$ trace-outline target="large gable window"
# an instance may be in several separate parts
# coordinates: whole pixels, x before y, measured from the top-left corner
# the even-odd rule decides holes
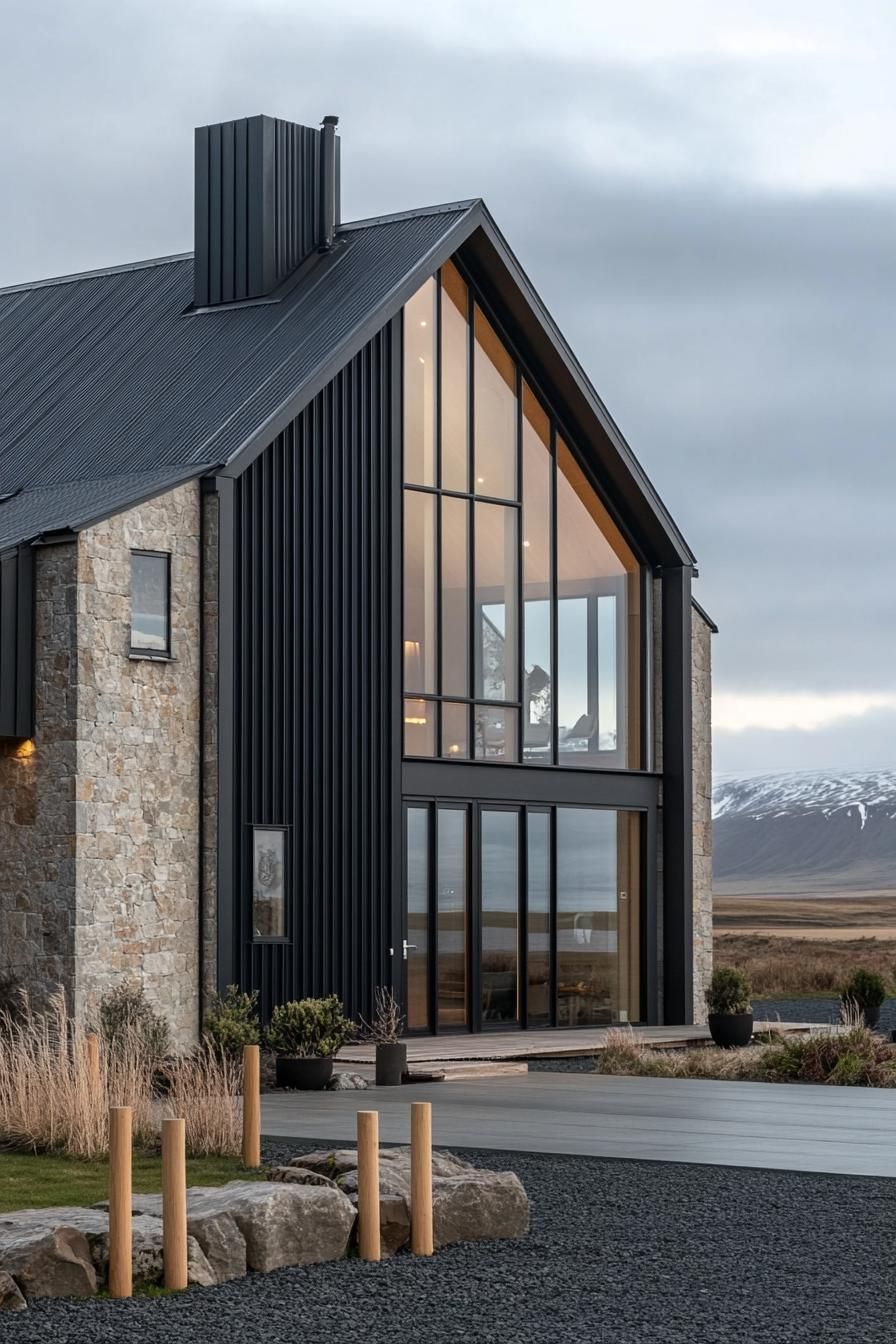
[[[132,654],[161,657],[169,657],[171,652],[170,625],[170,554],[159,552],[131,551],[131,626],[130,645]]]
[[[449,262],[411,298],[404,310],[404,629],[405,751],[406,755],[599,768],[638,768],[641,763],[640,720],[641,573],[639,563],[570,446],[456,266]]]

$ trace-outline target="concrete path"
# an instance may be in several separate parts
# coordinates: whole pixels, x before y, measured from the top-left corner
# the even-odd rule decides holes
[[[540,1072],[517,1077],[341,1092],[268,1094],[262,1098],[262,1125],[265,1136],[320,1140],[328,1144],[354,1140],[357,1109],[378,1109],[381,1139],[387,1143],[408,1142],[410,1101],[432,1101],[434,1143],[449,1147],[472,1147],[864,1175],[896,1176],[896,1091],[820,1086],[616,1077]]]

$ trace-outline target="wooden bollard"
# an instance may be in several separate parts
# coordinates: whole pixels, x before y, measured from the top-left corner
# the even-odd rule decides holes
[[[416,1102],[411,1104],[411,1218],[410,1243],[412,1254],[428,1256],[433,1254],[432,1148],[432,1108],[429,1102]]]
[[[181,1118],[167,1118],[162,1121],[162,1164],[163,1192],[162,1196],[164,1287],[170,1290],[181,1290],[187,1288],[188,1278],[187,1218],[185,1139],[185,1120]]]
[[[91,1088],[98,1094],[101,1082],[99,1043],[99,1039],[96,1033],[90,1032],[85,1035],[85,1044],[87,1071]]]
[[[258,1045],[245,1045],[243,1051],[243,1122],[242,1155],[243,1165],[248,1168],[258,1168],[261,1164],[260,1129],[260,1049]]]
[[[378,1111],[358,1111],[357,1116],[357,1157],[359,1253],[361,1259],[369,1261],[381,1260]]]
[[[132,1107],[111,1107],[109,1111],[109,1221],[108,1286],[110,1295],[115,1298],[128,1298],[132,1293]]]

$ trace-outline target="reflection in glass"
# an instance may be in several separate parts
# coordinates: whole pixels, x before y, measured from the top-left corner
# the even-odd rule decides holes
[[[557,439],[557,556],[558,626],[557,711],[560,762],[569,765],[637,766],[639,762],[639,567],[632,552],[565,444]]]
[[[514,811],[483,810],[481,815],[481,1007],[483,1024],[518,1022],[518,913],[519,891],[519,814]]]
[[[469,360],[468,289],[455,266],[449,260],[441,269],[442,294],[441,303],[441,484],[443,489],[465,492],[469,489],[469,462],[468,439],[469,411]]]
[[[285,856],[286,834],[284,830],[270,827],[253,827],[253,866],[252,917],[253,939],[285,938]]]
[[[437,811],[437,1001],[438,1025],[444,1028],[466,1026],[468,1018],[466,912],[467,908],[467,810],[441,807]]]
[[[403,330],[404,353],[404,478],[406,482],[430,486],[435,484],[435,463],[436,387],[435,382],[436,298],[435,281],[430,277],[405,306]]]
[[[518,710],[510,708],[480,704],[473,706],[475,758],[514,761],[518,759],[517,749],[518,735]]]
[[[527,899],[528,979],[527,1022],[530,1027],[550,1026],[550,817],[548,813],[529,811],[527,818]]]
[[[552,760],[551,539],[551,481],[550,428],[549,419],[525,383],[523,389],[523,496],[522,529],[524,650],[523,717],[523,760],[548,762]]]
[[[516,373],[513,361],[482,312],[476,307],[474,319],[474,464],[475,474],[474,493],[498,498],[517,499],[516,408]]]
[[[514,700],[517,694],[517,509],[477,501],[475,508],[475,556],[474,565],[476,632],[476,699]]]
[[[404,753],[410,756],[433,756],[435,752],[435,726],[437,707],[435,702],[419,699],[404,699]]]
[[[441,501],[442,597],[442,693],[446,695],[468,696],[469,692],[469,557],[468,534],[469,502],[445,495]]]
[[[406,489],[404,497],[404,689],[409,692],[436,692],[436,592],[435,495]]]
[[[132,650],[169,653],[169,555],[131,551],[131,625],[130,646]]]
[[[410,1030],[425,1030],[429,1028],[428,1009],[428,983],[429,952],[428,945],[429,913],[429,810],[424,807],[410,807],[407,812],[407,847],[406,860],[407,882],[407,958],[405,966],[407,981],[407,1025]]]
[[[558,807],[556,814],[557,953],[557,1026],[608,1024],[616,1018],[619,1003],[618,946],[617,812],[591,809]]]
[[[442,738],[441,755],[450,759],[466,759],[469,755],[469,705],[464,703],[442,702]]]

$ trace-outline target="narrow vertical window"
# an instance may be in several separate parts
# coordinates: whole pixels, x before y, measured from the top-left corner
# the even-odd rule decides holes
[[[408,489],[404,497],[404,688],[409,693],[434,693],[436,689],[436,590],[435,495]]]
[[[442,695],[466,697],[469,691],[469,502],[452,496],[443,496],[441,503],[441,611],[442,633],[441,651],[442,673]]]
[[[468,288],[455,266],[449,261],[443,267],[441,273],[441,450],[441,485],[443,489],[464,492],[469,490],[469,359]]]
[[[406,860],[407,886],[407,935],[404,949],[407,981],[407,1022],[409,1030],[426,1030],[429,1025],[429,905],[430,891],[429,868],[429,812],[427,808],[409,806],[407,813]]]
[[[474,322],[475,343],[474,364],[475,494],[502,499],[517,499],[516,410],[516,370],[513,360],[481,311],[477,307]]]
[[[430,278],[405,305],[404,315],[404,474],[406,482],[430,487],[435,484],[436,400],[435,360],[436,340],[435,314],[436,310],[435,281]]]
[[[474,565],[476,649],[476,699],[510,701],[517,699],[517,620],[518,511],[513,508],[478,501],[475,506],[475,558]]]
[[[285,899],[286,881],[286,831],[282,828],[255,826],[253,830],[253,862],[252,917],[253,938],[259,940],[284,938],[286,934]]]
[[[523,686],[523,760],[548,763],[552,760],[553,692],[552,675],[552,471],[550,427],[548,416],[524,383],[522,432],[523,488],[522,532],[524,651]]]
[[[167,656],[171,653],[170,632],[170,557],[167,553],[131,551],[131,622],[130,645],[132,652]]]

